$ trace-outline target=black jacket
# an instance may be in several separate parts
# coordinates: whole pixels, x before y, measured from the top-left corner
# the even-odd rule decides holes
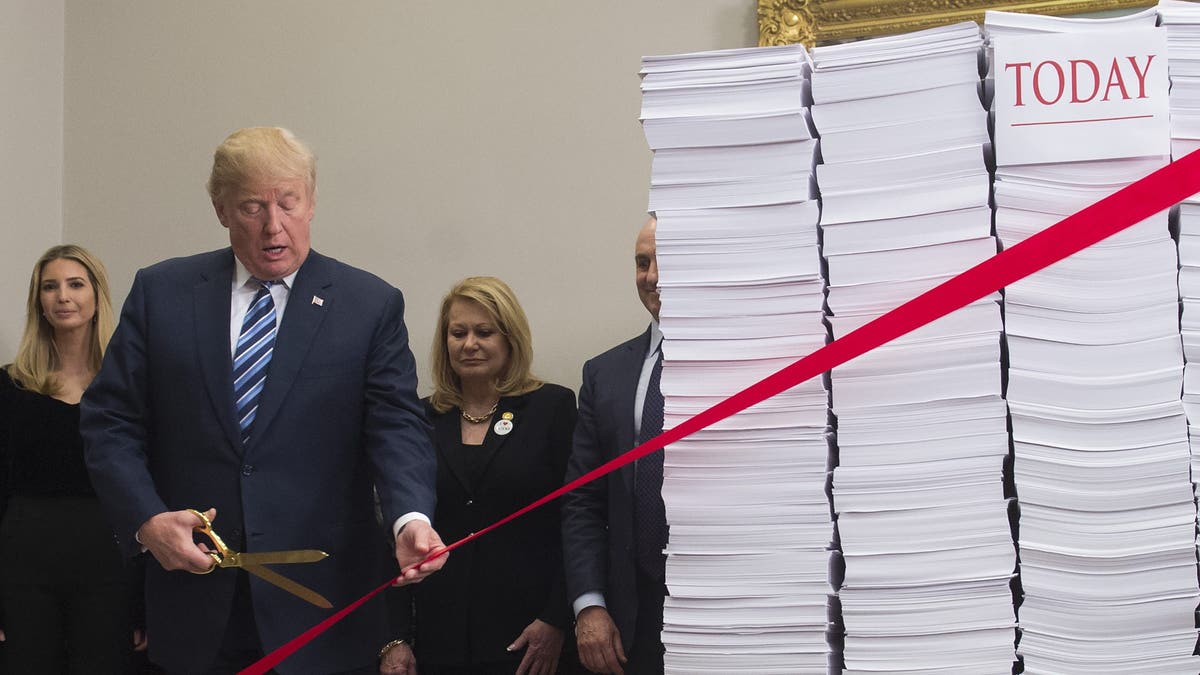
[[[471,665],[520,659],[521,654],[504,651],[535,618],[567,630],[572,618],[565,590],[560,533],[559,501],[547,504],[452,552],[444,568],[411,588],[411,595],[396,593],[392,603],[399,621],[398,634],[414,638],[417,664]],[[501,398],[482,445],[464,450],[479,453],[483,468],[475,485],[469,479],[461,444],[460,409],[441,413],[428,409],[438,456],[437,505],[432,524],[447,544],[479,530],[562,486],[576,417],[574,392],[555,384],[546,384],[531,394]],[[497,423],[508,417],[512,429],[506,434],[497,434]]]

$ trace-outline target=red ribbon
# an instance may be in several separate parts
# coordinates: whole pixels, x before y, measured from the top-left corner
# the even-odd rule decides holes
[[[1162,211],[1200,191],[1200,149],[1156,171],[950,279],[726,399],[485,528],[455,542],[417,564],[433,560],[577,488],[762,401],[810,379],[1046,267]],[[242,675],[262,675],[394,582],[390,580],[241,671]]]

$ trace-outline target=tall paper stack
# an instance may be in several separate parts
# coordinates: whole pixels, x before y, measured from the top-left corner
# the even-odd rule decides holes
[[[1187,427],[1180,395],[1184,359],[1178,331],[1175,243],[1170,239],[1165,211],[1005,289],[1005,323],[1010,366],[1007,392],[1014,443],[1014,482],[1020,507],[1019,536],[1023,598],[1018,610],[1021,638],[1018,647],[1027,673],[1196,673],[1200,664],[1192,654],[1197,638],[1194,612],[1198,599],[1193,492],[1190,481]],[[1154,79],[1165,41],[1150,10],[1116,20],[1061,19],[989,12],[985,24],[994,53],[997,167],[995,189],[997,235],[1006,248],[1166,163],[1166,124],[1159,135],[1128,142],[1157,117],[1149,107],[1129,114],[1127,106],[1162,104],[1165,123],[1165,84]],[[1060,90],[1047,79],[1061,61],[1073,79]],[[1120,56],[1093,56],[1120,43]]]
[[[643,59],[643,125],[654,155],[650,208],[658,217],[656,238],[664,345],[663,388],[667,429],[826,343],[812,171],[816,147],[807,118],[809,54],[800,46],[654,57]],[[670,527],[663,637],[666,673],[826,673],[829,667],[828,619],[831,522],[825,490],[828,470],[827,391],[819,378],[775,397],[666,448],[663,493]]]
[[[1162,0],[1158,7],[1160,23],[1167,28],[1171,86],[1170,101],[1172,155],[1176,159],[1200,148],[1200,4],[1178,0]],[[1183,400],[1188,422],[1188,432],[1192,453],[1192,483],[1200,473],[1200,195],[1192,195],[1178,207],[1179,287],[1182,307],[1181,328],[1185,365]]]
[[[1016,562],[1003,485],[1003,468],[1009,446],[1001,384],[1001,317],[995,294],[833,370],[832,400],[837,422],[838,463],[831,486],[845,571],[839,594],[845,630],[844,656],[846,673],[927,672],[1009,672],[1014,661],[1015,619],[1010,585]],[[828,300],[834,336],[839,337],[937,284],[995,254],[989,197],[987,113],[980,100],[981,34],[971,22],[915,33],[814,49],[813,110],[824,162],[816,168],[822,203],[821,230],[830,286]]]

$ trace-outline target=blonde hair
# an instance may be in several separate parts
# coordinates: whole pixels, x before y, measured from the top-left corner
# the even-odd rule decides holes
[[[451,366],[448,353],[447,340],[450,307],[457,300],[468,300],[479,304],[487,313],[506,340],[510,349],[509,361],[495,385],[500,396],[514,396],[534,391],[542,386],[543,382],[532,375],[532,338],[527,318],[511,288],[497,277],[481,276],[466,278],[456,284],[442,300],[438,323],[431,352],[431,366],[434,390],[429,401],[436,411],[445,412],[462,404],[461,381]]]
[[[95,313],[92,324],[89,354],[89,369],[93,375],[98,371],[116,323],[110,300],[109,284],[105,267],[98,258],[80,246],[69,244],[52,247],[46,251],[33,267],[29,287],[25,328],[13,363],[7,366],[8,374],[24,388],[51,396],[59,393],[61,386],[54,374],[62,365],[54,341],[54,330],[43,314],[40,297],[42,275],[47,264],[54,260],[65,259],[79,263],[86,269],[95,297]]]
[[[249,127],[232,132],[214,151],[213,167],[206,187],[213,203],[223,199],[230,190],[252,183],[280,179],[295,179],[304,181],[310,195],[315,195],[316,183],[316,160],[311,150],[290,131],[279,127]]]

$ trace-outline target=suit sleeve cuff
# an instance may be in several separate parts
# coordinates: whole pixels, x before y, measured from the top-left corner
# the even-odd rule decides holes
[[[405,514],[399,517],[394,523],[392,528],[393,532],[393,538],[398,537],[401,529],[408,523],[414,520],[419,520],[431,525],[429,517],[421,513],[413,511]]]
[[[593,591],[584,593],[574,600],[573,605],[574,613],[576,617],[586,608],[592,606],[607,607],[602,593],[597,591]]]

